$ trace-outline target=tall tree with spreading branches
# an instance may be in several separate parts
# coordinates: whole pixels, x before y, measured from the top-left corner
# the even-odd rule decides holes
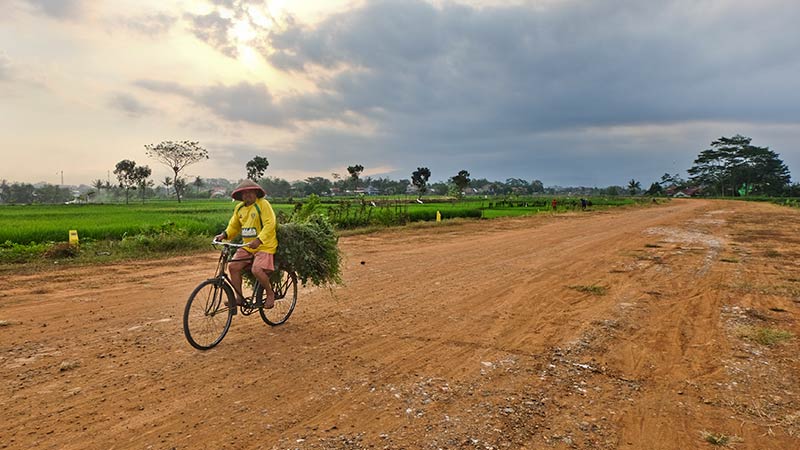
[[[173,180],[173,184],[176,188],[176,196],[180,204],[182,189],[177,189],[179,176],[180,172],[187,166],[209,158],[208,151],[204,148],[200,146],[198,142],[192,141],[182,141],[178,142],[170,141],[164,141],[155,145],[149,144],[145,146],[147,155],[157,160],[171,169],[174,173]]]
[[[347,169],[354,187],[354,189],[358,189],[359,178],[364,169],[363,165],[357,164],[352,166],[348,166]]]
[[[711,148],[701,152],[688,172],[692,182],[722,196],[739,194],[743,192],[764,195],[781,195],[788,189],[791,177],[787,167],[775,152],[766,147],[751,146],[751,138],[740,135],[736,135],[730,138],[722,137],[711,143]]]

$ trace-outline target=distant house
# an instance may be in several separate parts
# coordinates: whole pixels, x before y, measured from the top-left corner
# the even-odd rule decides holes
[[[667,190],[667,194],[673,197],[678,198],[688,198],[697,196],[701,193],[701,189],[696,187],[688,187],[690,188],[685,188],[671,194]]]
[[[364,188],[358,188],[351,191],[347,191],[355,195],[378,195],[380,192],[380,190],[370,185]]]
[[[219,186],[216,186],[210,189],[210,198],[223,198],[227,196],[227,189],[224,188]]]

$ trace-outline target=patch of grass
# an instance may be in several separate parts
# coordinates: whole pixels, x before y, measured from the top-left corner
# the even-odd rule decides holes
[[[569,288],[583,293],[588,293],[593,295],[600,296],[604,295],[608,292],[608,288],[602,286],[594,285],[571,285],[567,287]]]
[[[740,262],[739,259],[735,258],[721,258],[720,261],[730,263],[738,263]]]
[[[741,337],[766,346],[773,346],[785,341],[792,339],[794,335],[788,331],[770,327],[743,326],[739,328],[738,335]]]
[[[11,324],[11,322],[4,320],[0,320],[0,327],[4,327],[12,325]]]
[[[657,244],[645,244],[645,248],[662,248],[662,246]]]
[[[717,434],[712,433],[704,430],[701,434],[703,439],[707,442],[712,445],[719,446],[727,446],[736,438],[721,433]]]
[[[781,253],[773,249],[769,249],[764,252],[764,256],[771,258],[777,258],[782,256]]]

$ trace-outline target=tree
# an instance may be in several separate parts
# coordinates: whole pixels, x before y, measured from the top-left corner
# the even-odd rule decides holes
[[[533,180],[530,185],[532,193],[543,193],[544,191],[544,186],[542,182],[542,181],[538,180]]]
[[[628,183],[627,187],[629,194],[629,195],[633,196],[637,194],[641,189],[641,185],[640,182],[635,180],[636,179],[631,179]]]
[[[469,186],[470,178],[470,173],[465,170],[460,170],[457,175],[450,178],[450,180],[457,188],[459,196],[463,195],[464,189]]]
[[[734,196],[741,187],[745,187],[744,191],[762,195],[780,195],[788,188],[790,181],[790,175],[787,166],[780,160],[779,155],[765,147],[759,147],[750,145],[752,139],[738,134],[731,138],[721,137],[711,143],[711,148],[701,152],[688,172],[692,182],[722,196],[728,193]]]
[[[183,178],[178,178],[174,181],[173,185],[176,195],[179,199],[180,199],[183,194],[186,190],[187,184],[186,180]]]
[[[105,187],[104,184],[104,183],[101,179],[97,179],[92,182],[92,186],[99,192]]]
[[[672,175],[666,172],[661,178],[659,184],[663,187],[668,187],[673,186],[678,188],[682,188],[687,186],[686,180],[685,180],[677,174]]]
[[[657,182],[653,182],[650,187],[645,193],[647,195],[654,196],[658,196],[663,195],[664,191],[664,190],[661,184]]]
[[[69,189],[59,186],[49,184],[45,184],[35,190],[37,203],[50,204],[57,204],[72,200],[73,196]]]
[[[354,189],[358,189],[359,177],[362,172],[363,172],[364,168],[362,165],[358,164],[353,166],[348,166],[347,169],[354,187]]]
[[[256,156],[246,164],[247,178],[257,183],[263,176],[269,165],[269,163],[266,157]]]
[[[136,165],[135,161],[124,159],[117,163],[113,172],[116,176],[119,182],[119,187],[125,190],[125,201],[127,205],[129,202],[129,192],[131,189],[135,189],[136,183],[135,173]]]
[[[259,181],[259,185],[272,197],[287,197],[290,195],[291,185],[288,181],[280,178],[267,177]]]
[[[196,188],[196,193],[199,198],[200,190],[204,185],[204,181],[200,176],[196,176],[195,180],[194,180],[193,184]]]
[[[519,195],[523,195],[529,193],[530,189],[530,185],[526,180],[519,178],[508,178],[505,183],[506,187],[513,193]]]
[[[169,188],[173,183],[173,179],[169,177],[165,177],[163,181],[161,182],[165,187],[166,195],[168,198],[169,194]]]
[[[136,186],[140,191],[140,195],[142,203],[146,202],[145,201],[146,193],[146,189],[150,183],[151,186],[153,182],[149,182],[148,179],[152,173],[152,170],[147,166],[138,166],[135,167],[133,176]]]
[[[427,191],[427,183],[431,175],[430,170],[426,167],[418,167],[416,171],[412,172],[411,183],[417,188],[418,192],[418,198],[421,198],[423,194]]]
[[[309,195],[313,194],[318,195],[328,195],[332,186],[331,181],[323,177],[310,177],[305,179],[306,186],[305,189],[305,195]]]
[[[177,189],[179,173],[187,166],[208,158],[208,151],[200,146],[198,142],[188,141],[172,142],[174,141],[164,141],[155,145],[145,145],[147,155],[154,158],[171,169],[174,173],[173,184],[176,188],[176,196],[180,204],[182,190]]]
[[[25,183],[13,183],[9,185],[4,179],[0,185],[0,194],[4,203],[19,204],[28,204],[33,203],[36,199],[37,195],[35,191],[35,187],[31,184]]]

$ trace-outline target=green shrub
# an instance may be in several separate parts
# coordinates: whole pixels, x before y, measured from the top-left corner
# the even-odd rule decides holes
[[[41,258],[51,245],[47,243],[39,243],[21,244],[13,243],[10,241],[5,241],[4,243],[0,243],[0,262],[5,263],[11,263],[15,264],[29,262]]]

